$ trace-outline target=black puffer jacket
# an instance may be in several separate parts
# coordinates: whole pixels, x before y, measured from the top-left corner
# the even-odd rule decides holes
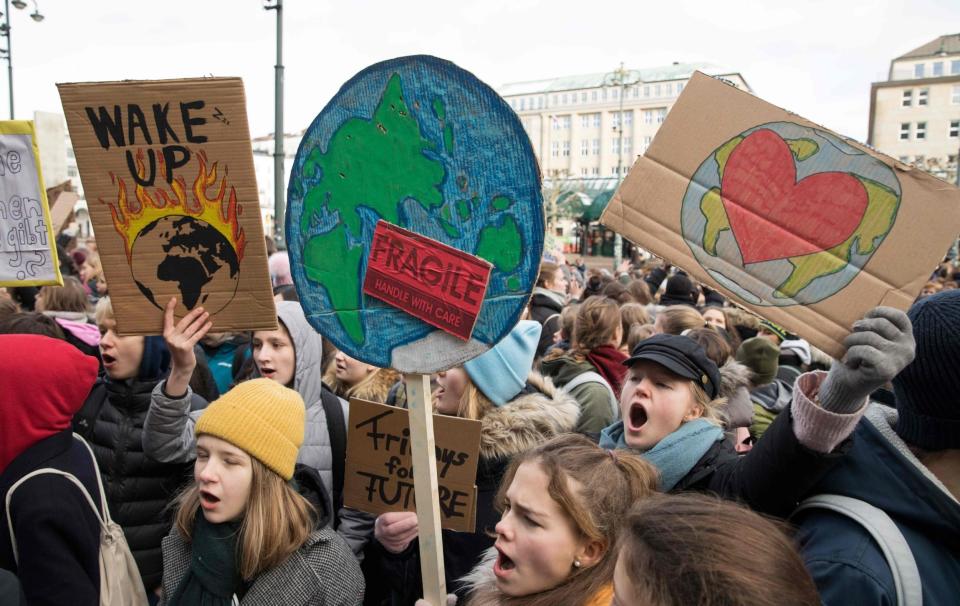
[[[109,509],[114,520],[122,527],[148,593],[160,584],[162,573],[161,541],[169,533],[173,510],[166,507],[189,478],[193,465],[160,463],[146,456],[141,443],[144,422],[150,404],[151,394],[156,382],[134,380],[117,383],[105,378],[98,380],[79,415],[74,419],[75,430],[86,438],[94,451],[102,476]]]
[[[553,344],[554,333],[561,328],[560,315],[563,308],[563,295],[541,287],[536,287],[529,303],[530,318],[540,323],[543,328],[536,353],[536,357],[542,357],[549,346]]]

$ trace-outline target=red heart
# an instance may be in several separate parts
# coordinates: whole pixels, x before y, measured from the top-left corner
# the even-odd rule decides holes
[[[863,218],[868,202],[868,195],[862,183],[847,172],[824,172],[811,175],[797,182],[794,156],[785,141],[770,129],[760,129],[750,134],[737,145],[727,160],[721,182],[721,196],[733,234],[739,246],[744,264],[748,264],[815,253],[837,246],[849,238]]]

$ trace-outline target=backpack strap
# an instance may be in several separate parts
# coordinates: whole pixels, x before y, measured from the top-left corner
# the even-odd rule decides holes
[[[608,393],[611,409],[613,413],[613,418],[616,420],[620,418],[620,408],[617,398],[608,382],[598,373],[593,371],[588,371],[580,374],[572,380],[564,385],[563,388],[568,393],[581,385],[589,383],[598,383],[602,385]]]
[[[342,505],[345,470],[346,448],[346,422],[339,398],[324,385],[322,390],[321,401],[326,417],[329,436],[331,445],[333,485],[331,489],[334,509],[333,514],[335,518]]]
[[[864,501],[850,497],[832,494],[822,494],[804,500],[795,512],[811,509],[826,509],[845,516],[856,522],[868,532],[880,548],[888,564],[893,578],[899,606],[923,606],[922,585],[919,571],[913,554],[906,540],[891,518],[882,510]]]

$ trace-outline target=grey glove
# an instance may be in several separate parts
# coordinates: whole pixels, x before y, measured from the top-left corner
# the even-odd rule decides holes
[[[870,394],[890,381],[914,359],[915,345],[910,320],[904,312],[888,307],[876,307],[865,314],[864,318],[854,323],[852,333],[843,341],[847,351],[842,360],[833,364],[819,391],[819,403],[826,410],[842,414],[849,414],[859,409]]]

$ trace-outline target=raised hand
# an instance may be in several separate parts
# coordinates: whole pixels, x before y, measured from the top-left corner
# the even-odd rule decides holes
[[[207,333],[212,326],[208,313],[201,307],[192,310],[179,321],[175,323],[174,311],[178,300],[174,296],[167,304],[164,313],[164,322],[163,337],[171,355],[171,371],[165,387],[167,394],[175,397],[186,393],[190,378],[197,364],[194,349],[196,345]]]
[[[819,401],[826,410],[841,413],[850,413],[860,408],[867,396],[890,381],[914,359],[915,345],[910,320],[904,312],[888,307],[876,307],[865,314],[864,318],[854,323],[852,333],[843,341],[847,351],[842,360],[834,364],[819,391]]]

